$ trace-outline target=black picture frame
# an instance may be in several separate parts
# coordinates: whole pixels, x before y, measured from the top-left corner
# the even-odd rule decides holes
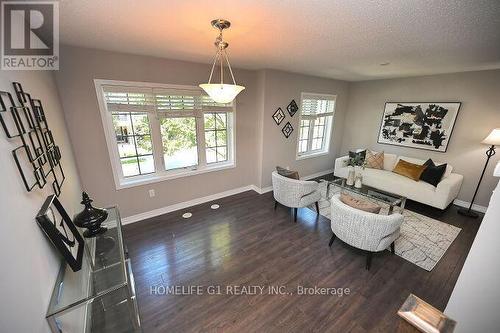
[[[282,129],[282,133],[284,134],[285,138],[288,138],[294,130],[292,124],[291,126],[290,121],[289,123],[288,121]]]
[[[279,126],[283,120],[284,120],[286,116],[280,106],[275,112],[272,117],[276,124]]]
[[[71,268],[75,272],[80,270],[82,266],[83,253],[84,249],[84,241],[74,224],[56,195],[50,195],[45,201],[37,215],[36,218],[37,223]],[[72,254],[72,249],[76,247],[76,255]],[[59,215],[60,221],[53,210],[55,209]]]
[[[458,117],[461,106],[461,102],[452,101],[444,102],[402,102],[388,101],[385,102],[378,133],[377,142],[381,144],[385,144],[390,145],[416,149],[433,151],[435,152],[446,153],[448,147],[453,133],[454,126]],[[451,111],[454,113],[450,117],[451,119],[449,120],[450,124],[446,129],[448,130],[447,138],[443,144],[443,148],[436,148],[430,145],[414,143],[404,143],[395,141],[391,141],[383,138],[384,124],[386,118],[388,114],[388,105],[399,105],[442,105],[454,105],[455,109]]]
[[[288,104],[287,109],[288,112],[290,116],[291,117],[295,116],[294,115],[298,110],[298,106],[294,99],[292,99],[292,101]]]

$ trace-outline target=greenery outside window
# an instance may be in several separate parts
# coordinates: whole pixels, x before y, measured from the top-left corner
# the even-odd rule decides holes
[[[308,93],[302,93],[301,98],[301,103],[299,125],[299,133],[297,141],[297,159],[309,158],[314,156],[323,155],[328,153],[333,124],[336,96],[332,95]]]
[[[95,80],[96,91],[103,121],[117,188],[126,187],[226,168],[234,166],[234,104],[220,104],[213,101],[197,87],[166,85],[103,80]]]

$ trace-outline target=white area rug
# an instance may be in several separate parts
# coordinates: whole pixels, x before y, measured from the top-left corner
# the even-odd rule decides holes
[[[395,242],[395,251],[397,255],[414,264],[428,271],[431,271],[447,250],[462,229],[408,210],[403,211],[404,221],[401,227],[401,235]],[[326,181],[319,184],[322,194],[322,198],[319,204],[320,210],[320,214],[329,219],[331,215],[330,204],[326,195]],[[329,197],[339,192],[338,187],[331,186]],[[383,206],[381,214],[387,214],[388,208]],[[314,205],[307,207],[315,211]],[[380,201],[374,201],[378,204],[384,206]],[[366,200],[366,197],[361,197]]]

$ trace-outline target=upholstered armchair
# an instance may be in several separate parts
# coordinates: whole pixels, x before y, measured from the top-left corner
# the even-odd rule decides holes
[[[372,255],[373,253],[383,251],[389,247],[394,255],[394,242],[398,237],[400,233],[400,227],[403,222],[403,216],[397,212],[390,215],[383,215],[366,212],[349,206],[343,203],[337,194],[331,198],[331,227],[333,234],[329,244],[330,248],[336,237],[349,245],[365,251],[367,255],[366,264],[366,269],[370,270]]]
[[[320,183],[313,181],[296,180],[279,175],[275,170],[272,174],[273,193],[275,201],[275,210],[278,203],[294,209],[294,220],[297,221],[297,209],[308,206],[315,202],[316,205],[316,209],[319,215],[318,201],[322,198],[318,188]]]

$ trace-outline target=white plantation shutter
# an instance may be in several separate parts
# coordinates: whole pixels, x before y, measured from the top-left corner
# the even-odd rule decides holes
[[[307,117],[329,116],[333,115],[335,106],[335,99],[330,96],[315,94],[304,94],[302,100],[302,108],[301,113],[304,119],[309,118]]]
[[[181,116],[201,111],[210,111],[229,112],[233,111],[232,103],[224,104],[218,103],[214,101],[200,90],[188,90],[170,89],[154,88],[153,92],[155,99],[156,109],[159,116]]]
[[[213,112],[233,112],[233,103],[224,104],[216,102],[199,89],[172,89],[127,86],[111,85],[103,85],[103,92],[108,111],[113,112],[156,112],[158,116],[162,117],[167,116],[186,116],[200,111]]]
[[[104,96],[108,111],[113,112],[154,112],[154,100],[152,88],[137,87],[104,85],[103,90]]]

